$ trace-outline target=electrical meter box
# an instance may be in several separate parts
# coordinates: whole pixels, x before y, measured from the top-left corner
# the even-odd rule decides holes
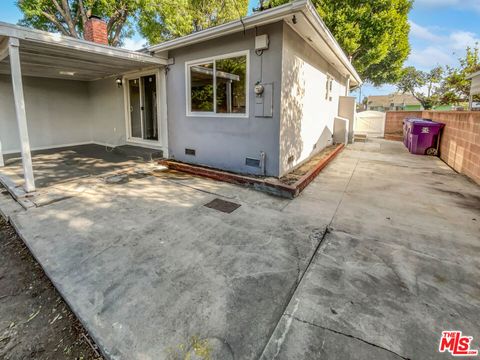
[[[260,83],[255,85],[254,91],[255,93],[255,117],[273,117],[273,83]]]

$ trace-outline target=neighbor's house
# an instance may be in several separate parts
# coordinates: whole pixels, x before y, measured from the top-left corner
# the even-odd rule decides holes
[[[400,111],[404,110],[409,111],[421,110],[423,109],[419,101],[411,94],[394,93],[387,95],[373,95],[368,97],[367,104],[367,110],[386,112],[387,111]]]
[[[467,78],[471,80],[471,84],[469,102],[469,109],[472,110],[480,110],[480,102],[474,102],[473,100],[474,96],[480,96],[480,71],[479,71],[472,74]]]
[[[348,96],[349,90],[361,84],[360,77],[309,1],[301,0],[258,13],[242,19],[159,44],[137,52],[106,46],[105,22],[94,17],[88,21],[86,35],[91,41],[80,40],[12,25],[0,23],[0,88],[0,153],[22,152],[27,192],[35,188],[29,150],[63,147],[76,144],[96,143],[111,146],[130,144],[162,150],[165,157],[237,172],[280,177],[297,165],[333,142],[334,126],[337,122],[352,133],[356,99]]]

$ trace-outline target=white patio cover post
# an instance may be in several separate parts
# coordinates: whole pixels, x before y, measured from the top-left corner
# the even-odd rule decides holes
[[[26,192],[31,192],[35,191],[35,187],[32,163],[26,116],[21,69],[19,50],[19,40],[15,38],[9,38],[9,42],[8,44],[10,60],[12,83],[14,98],[17,123],[19,132],[23,167],[25,184],[24,186]]]

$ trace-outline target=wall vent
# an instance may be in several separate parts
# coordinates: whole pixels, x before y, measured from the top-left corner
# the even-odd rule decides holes
[[[255,167],[259,168],[260,166],[260,161],[259,159],[249,158],[247,157],[245,160],[245,162],[246,166]]]
[[[196,151],[195,149],[191,149],[185,148],[185,154],[188,155],[194,156],[196,155]]]

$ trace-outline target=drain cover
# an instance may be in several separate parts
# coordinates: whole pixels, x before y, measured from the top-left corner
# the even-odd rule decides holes
[[[234,203],[217,198],[203,206],[220,211],[226,213],[231,213],[242,205],[235,203]]]

